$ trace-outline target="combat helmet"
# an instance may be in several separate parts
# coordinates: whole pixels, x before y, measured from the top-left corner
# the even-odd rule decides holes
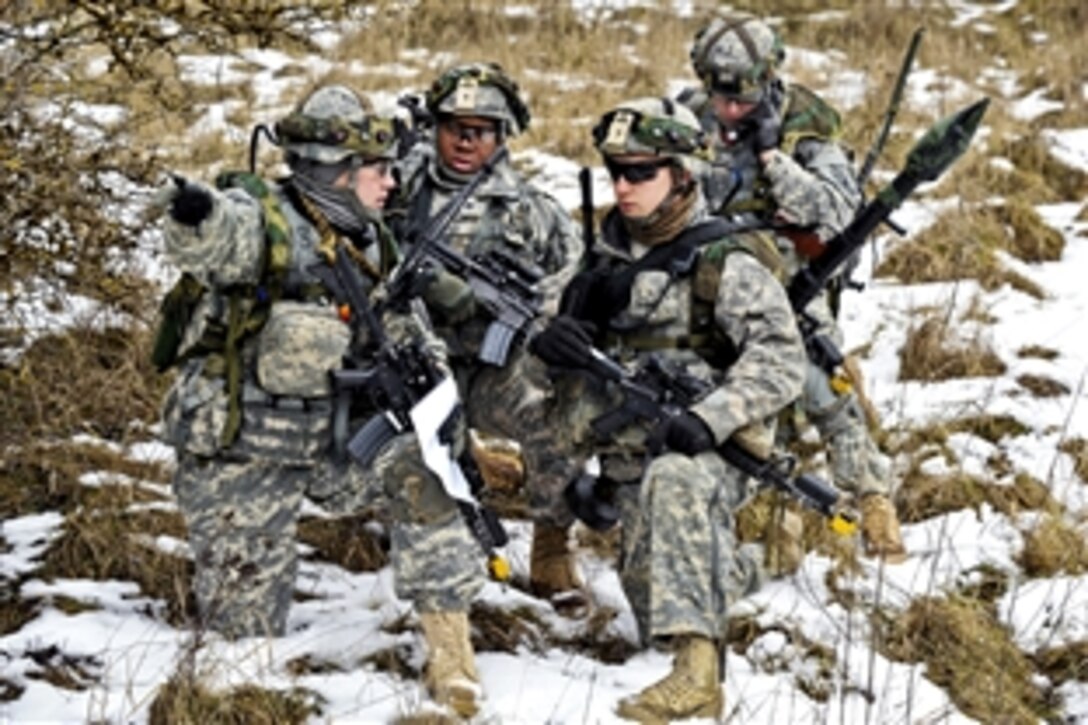
[[[604,157],[646,154],[674,159],[681,167],[694,171],[697,164],[710,158],[709,142],[695,114],[688,108],[668,98],[646,97],[625,102],[603,115],[593,130],[594,145]]]
[[[436,79],[426,94],[427,109],[434,115],[475,116],[499,121],[505,133],[513,135],[526,130],[530,122],[530,113],[520,95],[518,86],[505,72],[499,64],[489,62],[460,65],[448,70]]]
[[[365,160],[395,158],[397,134],[393,118],[375,115],[371,104],[348,87],[341,85],[330,85],[319,88],[307,96],[292,113],[275,124],[275,134],[278,142],[288,154],[322,164],[336,164],[351,156],[357,156]]]
[[[696,34],[690,54],[694,71],[709,92],[714,92],[746,102],[756,103],[761,100],[767,87],[775,78],[776,69],[781,65],[785,55],[783,43],[777,32],[761,20],[750,16],[717,17]]]

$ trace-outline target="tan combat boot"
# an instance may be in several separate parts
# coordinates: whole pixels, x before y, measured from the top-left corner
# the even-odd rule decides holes
[[[572,618],[584,617],[588,609],[588,599],[575,574],[573,558],[568,546],[568,532],[566,528],[536,523],[534,527],[530,559],[530,589],[534,595],[548,600],[560,615]]]
[[[711,639],[702,636],[690,635],[682,638],[671,671],[666,677],[635,695],[621,700],[617,708],[617,714],[626,719],[649,724],[664,723],[674,720],[692,718],[720,718],[723,706],[723,698],[720,684],[718,651]]]
[[[469,624],[467,614],[463,612],[420,613],[420,622],[429,651],[425,675],[425,685],[436,703],[449,707],[461,717],[470,718],[477,713],[482,695],[469,634]]]
[[[868,494],[860,500],[862,534],[866,556],[881,557],[889,564],[898,564],[906,560],[906,552],[902,540],[899,522],[894,506],[888,496],[880,494]]]
[[[804,527],[801,515],[789,509],[781,509],[775,511],[767,529],[764,540],[765,548],[765,566],[767,575],[773,578],[785,577],[796,573],[800,567],[804,557],[803,537]]]

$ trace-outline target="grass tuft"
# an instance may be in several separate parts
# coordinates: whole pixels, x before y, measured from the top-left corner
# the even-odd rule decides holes
[[[166,682],[158,691],[149,711],[149,725],[238,725],[242,723],[257,725],[281,725],[306,723],[312,716],[320,715],[321,709],[312,692],[297,688],[286,692],[246,685],[224,693],[215,693],[184,676],[177,676]]]
[[[1088,440],[1079,437],[1075,437],[1064,440],[1058,446],[1059,450],[1071,456],[1074,460],[1074,468],[1075,472],[1082,482],[1088,484]]]
[[[920,325],[911,329],[904,344],[899,351],[900,367],[899,379],[905,381],[913,380],[930,382],[969,377],[984,377],[1002,375],[1006,370],[1006,366],[990,348],[976,340],[964,344],[950,345],[948,325],[941,319],[933,317],[926,320]]]
[[[379,570],[388,564],[388,557],[381,541],[365,527],[374,517],[364,514],[330,519],[309,517],[301,519],[298,524],[298,539],[316,550],[309,558],[321,560],[336,564],[352,572],[370,572]]]
[[[492,651],[515,653],[522,645],[534,652],[541,653],[547,649],[547,627],[534,610],[524,607],[511,610],[493,606],[482,602],[473,602],[469,616],[472,628],[472,640],[475,651],[479,652]]]
[[[97,580],[124,580],[136,582],[145,595],[165,601],[167,621],[175,625],[188,623],[196,613],[190,590],[192,562],[170,555],[135,540],[135,536],[163,534],[182,538],[184,529],[178,515],[159,512],[128,512],[126,508],[129,502],[125,494],[111,487],[100,491],[95,504],[81,507],[67,516],[60,535],[50,545],[43,556],[39,576],[48,580],[59,578],[87,578]]]
[[[1063,645],[1043,649],[1035,653],[1032,658],[1039,670],[1043,672],[1049,679],[1057,685],[1071,681],[1088,682],[1088,641],[1083,640]]]
[[[1025,573],[1032,577],[1045,578],[1061,573],[1076,575],[1088,572],[1088,545],[1083,532],[1077,531],[1061,518],[1056,516],[1048,516],[1041,519],[1035,527],[1024,534],[1023,549],[1017,559]]]
[[[1033,679],[1034,671],[1031,660],[1016,647],[1007,630],[998,623],[991,606],[977,600],[953,594],[947,598],[925,597],[914,600],[902,614],[879,627],[881,634],[876,640],[881,653],[898,662],[925,662],[927,679],[947,690],[952,700],[965,714],[985,722],[1033,723],[1048,715],[1045,695]]]
[[[1046,398],[1059,397],[1071,393],[1070,388],[1063,383],[1043,375],[1023,374],[1016,378],[1016,382],[1035,397],[1040,398]]]
[[[1057,358],[1060,354],[1057,350],[1039,345],[1026,345],[1017,350],[1017,356],[1021,358],[1034,358],[1051,361]]]

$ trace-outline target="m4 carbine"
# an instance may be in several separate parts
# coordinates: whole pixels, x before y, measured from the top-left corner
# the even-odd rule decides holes
[[[384,446],[401,433],[415,429],[411,414],[426,397],[443,385],[456,385],[444,373],[418,337],[401,343],[392,342],[368,299],[360,272],[343,243],[336,250],[331,269],[322,264],[311,268],[348,309],[356,340],[365,340],[366,354],[357,359],[349,354],[344,369],[330,371],[331,385],[335,399],[333,428],[334,452],[341,457],[347,456],[362,467],[370,467]],[[438,441],[420,441],[424,461],[441,480],[446,490],[457,503],[463,520],[488,557],[488,568],[494,578],[504,582],[509,576],[509,565],[497,550],[509,541],[505,529],[495,513],[481,504],[475,496],[483,489],[483,480],[467,446],[461,455],[454,459],[451,444],[460,405],[455,402],[444,414],[442,424],[436,427]],[[362,396],[370,410],[378,410],[348,439],[347,434],[352,408],[357,396]],[[450,460],[433,467],[425,451],[429,444],[448,449]]]
[[[595,435],[602,440],[611,439],[618,431],[635,422],[658,423],[680,414],[711,390],[712,384],[678,369],[674,369],[656,355],[647,356],[635,373],[630,371],[595,348],[591,348],[591,361],[585,369],[591,374],[618,387],[624,398],[619,407],[594,419],[591,423]],[[810,474],[792,475],[794,463],[790,458],[764,459],[730,438],[715,449],[728,463],[767,486],[783,491],[828,518],[830,527],[837,533],[848,536],[856,530],[857,515],[842,506],[840,493],[818,477]],[[596,488],[596,482],[582,476],[567,487],[566,499],[577,516],[594,528],[608,528],[616,519],[598,504],[604,496]],[[658,441],[648,440],[648,448],[655,453],[662,447]]]
[[[448,229],[470,197],[509,151],[502,145],[484,163],[474,176],[428,223],[417,239],[404,240],[411,248],[395,270],[387,286],[388,305],[402,306],[413,297],[418,296],[420,289],[441,268],[466,281],[472,290],[476,302],[484,307],[492,317],[478,354],[480,361],[497,366],[505,365],[512,343],[541,312],[541,299],[534,286],[544,275],[542,270],[506,251],[497,248],[471,257],[453,249],[444,238]]]

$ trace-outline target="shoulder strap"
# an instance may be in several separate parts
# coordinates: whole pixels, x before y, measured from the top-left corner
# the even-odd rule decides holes
[[[290,227],[279,201],[266,182],[255,174],[241,171],[227,171],[218,175],[215,181],[216,187],[222,190],[233,188],[240,188],[261,204],[264,219],[266,251],[265,263],[261,278],[262,285],[272,297],[277,297],[282,293],[288,272],[291,258],[290,239]]]
[[[787,88],[786,107],[782,127],[783,138],[780,148],[784,153],[792,154],[798,142],[806,138],[810,138],[827,141],[837,141],[842,135],[842,124],[840,114],[816,93],[801,85],[792,84]]]

